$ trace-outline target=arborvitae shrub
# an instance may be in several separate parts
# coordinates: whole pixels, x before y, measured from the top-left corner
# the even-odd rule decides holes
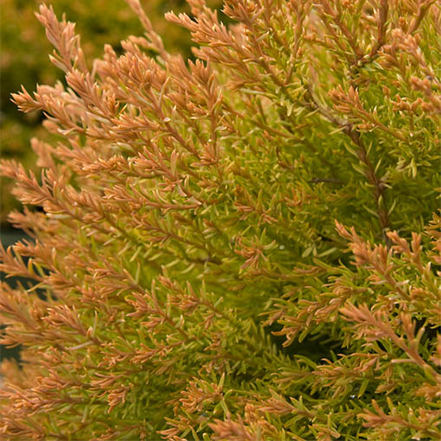
[[[48,54],[51,50],[51,43],[44,38],[44,31],[35,18],[35,12],[42,0],[1,0],[0,29],[1,51],[0,74],[1,81],[0,96],[0,122],[1,126],[0,137],[2,158],[19,159],[27,168],[31,168],[35,161],[35,155],[29,147],[29,137],[33,135],[50,142],[53,137],[40,126],[41,112],[35,112],[25,115],[21,114],[10,100],[10,93],[19,89],[21,84],[28,88],[34,89],[36,83],[52,84],[58,79],[63,79],[63,73],[48,61]],[[64,13],[73,21],[77,21],[77,30],[82,36],[82,47],[86,57],[94,58],[101,55],[105,43],[111,44],[116,51],[120,50],[119,42],[129,34],[142,34],[142,25],[123,0],[50,0],[56,13]],[[164,36],[164,44],[167,48],[189,54],[191,41],[190,37],[184,29],[166,21],[163,14],[173,8],[179,11],[190,10],[185,0],[141,0],[149,17],[155,24],[156,29]],[[12,183],[0,177],[0,222],[5,223],[7,212],[20,205],[10,194]],[[207,0],[210,6],[220,6],[220,0]]]
[[[39,86],[33,96],[24,90],[13,98],[22,111],[44,110],[46,128],[60,138],[52,145],[32,140],[42,174],[35,176],[15,162],[2,162],[2,173],[16,181],[15,192],[25,211],[10,213],[10,221],[36,239],[2,251],[2,272],[33,279],[35,283],[14,288],[3,282],[1,300],[4,345],[22,345],[21,362],[2,362],[2,434],[11,440],[277,440],[434,440],[440,438],[441,316],[439,279],[441,237],[438,213],[441,95],[441,6],[435,0],[291,0],[227,0],[223,9],[231,24],[224,26],[202,0],[191,0],[192,16],[167,14],[168,20],[191,30],[196,62],[166,52],[136,0],[129,0],[145,27],[145,36],[126,39],[121,57],[108,45],[102,59],[87,65],[71,23],[57,21],[53,11],[42,5],[39,18],[56,50],[51,60],[66,72],[66,84]]]

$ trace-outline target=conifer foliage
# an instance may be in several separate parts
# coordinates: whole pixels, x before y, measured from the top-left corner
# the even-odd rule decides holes
[[[191,15],[167,13],[167,20],[190,30],[195,47],[193,62],[168,52],[137,0],[127,0],[145,27],[145,34],[122,41],[122,55],[106,45],[102,59],[87,63],[72,23],[57,19],[51,8],[42,5],[38,15],[55,50],[50,60],[66,73],[65,83],[38,86],[33,95],[25,90],[12,97],[22,111],[44,110],[46,129],[58,136],[59,142],[51,145],[32,139],[42,175],[36,176],[14,161],[2,161],[1,174],[15,180],[15,193],[25,209],[10,214],[10,221],[33,237],[1,252],[1,271],[34,280],[30,285],[1,283],[2,344],[22,346],[21,361],[4,360],[1,366],[1,433],[9,440],[186,440],[190,441],[377,440],[436,439],[440,438],[441,322],[439,271],[441,263],[441,220],[438,212],[441,109],[441,5],[433,0],[225,0],[222,15],[208,8],[203,0],[189,0]]]

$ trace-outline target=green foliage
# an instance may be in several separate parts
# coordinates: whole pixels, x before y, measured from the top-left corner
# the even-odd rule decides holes
[[[35,284],[13,288],[4,282],[0,302],[4,344],[24,346],[20,363],[2,362],[2,431],[11,440],[155,439],[199,441],[373,440],[437,439],[441,436],[439,394],[441,384],[440,287],[441,218],[438,213],[440,181],[441,50],[440,46],[441,6],[433,1],[302,1],[228,0],[223,4],[228,26],[201,0],[190,0],[191,15],[167,13],[167,20],[191,31],[196,62],[168,53],[137,0],[128,1],[144,25],[145,37],[131,37],[121,43],[121,56],[109,45],[90,71],[72,26],[43,5],[38,16],[56,50],[51,61],[65,72],[66,85],[39,86],[33,96],[24,90],[13,98],[23,112],[42,110],[48,115],[45,126],[58,142],[32,141],[41,171],[37,176],[15,161],[2,161],[1,173],[15,181],[15,195],[27,208],[10,214],[9,221],[35,238],[2,251],[0,269],[9,275],[32,278]]]

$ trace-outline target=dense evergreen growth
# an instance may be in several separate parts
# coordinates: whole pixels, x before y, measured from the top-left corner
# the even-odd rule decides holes
[[[38,16],[55,48],[51,61],[66,73],[66,84],[38,86],[34,95],[24,90],[13,97],[22,112],[45,111],[45,127],[59,139],[51,144],[32,140],[42,174],[34,175],[14,161],[2,161],[2,174],[16,181],[15,192],[25,211],[10,213],[10,221],[36,239],[2,251],[2,272],[34,279],[35,285],[15,287],[3,282],[0,302],[4,344],[24,346],[21,362],[3,361],[1,432],[9,440],[204,440],[246,441],[321,440],[436,440],[441,436],[439,399],[441,382],[440,285],[441,220],[439,215],[441,87],[441,5],[433,0],[227,0],[222,8],[230,23],[225,26],[203,0],[189,0],[191,15],[166,14],[169,21],[190,30],[197,59],[193,62],[167,52],[137,0],[128,0],[146,29],[144,37],[130,37],[122,43],[122,56],[107,45],[102,59],[88,67],[71,23],[58,20],[51,9],[43,5]]]
[[[23,115],[10,100],[10,94],[17,91],[22,85],[33,90],[36,84],[51,84],[63,79],[63,73],[48,61],[48,55],[51,51],[51,44],[44,36],[44,30],[35,18],[35,12],[42,0],[1,0],[0,27],[1,54],[0,67],[1,86],[0,91],[0,141],[2,158],[18,159],[29,169],[34,169],[36,157],[29,145],[29,138],[34,135],[47,142],[53,142],[54,137],[41,126],[41,111]],[[139,20],[123,0],[50,0],[55,12],[65,13],[69,20],[77,22],[76,28],[82,39],[82,48],[87,58],[91,61],[102,54],[104,44],[110,44],[117,51],[121,51],[120,40],[130,34],[140,35],[143,29]],[[164,36],[164,45],[169,49],[190,55],[191,37],[184,29],[167,22],[164,18],[164,14],[171,9],[182,12],[190,9],[184,0],[141,0],[149,17],[155,24],[155,29]],[[20,206],[15,198],[10,195],[12,183],[0,177],[0,223],[5,224],[7,212]],[[208,0],[207,4],[213,7],[220,7],[221,0]]]

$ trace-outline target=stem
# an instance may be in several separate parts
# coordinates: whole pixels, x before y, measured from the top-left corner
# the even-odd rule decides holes
[[[371,162],[368,157],[366,148],[361,139],[359,132],[355,131],[351,125],[345,132],[358,147],[359,147],[358,154],[359,159],[364,163],[367,169],[366,172],[366,176],[369,183],[374,186],[374,194],[380,226],[382,231],[383,240],[384,240],[388,248],[390,247],[390,240],[386,234],[390,229],[390,224],[387,206],[385,200],[385,193],[386,187],[381,179],[375,174],[375,170]]]
[[[320,104],[315,98],[313,93],[308,85],[306,87],[307,93],[310,99],[310,104],[322,115],[332,123],[338,126],[352,141],[358,148],[357,154],[359,159],[366,167],[366,177],[368,181],[374,188],[374,195],[383,239],[389,249],[390,241],[386,233],[391,229],[387,207],[385,199],[385,193],[386,187],[381,179],[376,175],[374,167],[368,156],[366,148],[359,133],[350,122],[344,120],[332,115],[331,110]]]

